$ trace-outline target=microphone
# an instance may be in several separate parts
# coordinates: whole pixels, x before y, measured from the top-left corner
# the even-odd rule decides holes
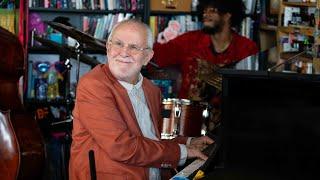
[[[95,151],[91,150],[89,152],[89,162],[90,170],[91,180],[95,180],[97,179],[96,176],[96,172],[95,161],[94,152]]]

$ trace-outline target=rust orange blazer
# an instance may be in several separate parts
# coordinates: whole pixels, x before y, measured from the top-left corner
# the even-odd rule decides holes
[[[76,101],[73,113],[74,118],[73,125],[71,152],[69,167],[69,176],[71,180],[90,179],[89,162],[88,154],[89,150],[93,150],[95,155],[97,179],[100,180],[121,180],[125,179],[130,180],[147,180],[149,177],[149,167],[155,167],[160,168],[166,166],[176,167],[179,161],[180,155],[180,151],[178,143],[186,144],[186,137],[181,137],[171,141],[156,141],[143,137],[142,133],[137,122],[132,105],[126,90],[115,78],[111,73],[107,64],[103,65],[99,65],[81,78],[78,84]],[[159,125],[160,120],[161,100],[160,90],[144,77],[142,88],[143,88],[156,132],[157,137],[160,139]]]

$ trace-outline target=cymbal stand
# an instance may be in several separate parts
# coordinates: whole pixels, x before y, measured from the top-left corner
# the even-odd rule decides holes
[[[66,170],[68,166],[71,142],[71,132],[69,127],[73,125],[71,125],[73,118],[71,114],[71,110],[72,100],[73,98],[70,91],[70,76],[71,66],[72,68],[71,62],[69,58],[65,58],[64,65],[67,71],[66,80],[66,85],[65,89],[66,89],[65,93],[66,105],[66,116],[65,120],[60,121],[51,123],[51,126],[56,127],[62,126],[65,132],[64,136],[59,138],[60,148],[60,155],[61,177],[62,180],[67,180],[68,178],[68,173]]]
[[[71,111],[72,110],[70,106],[71,106],[73,99],[74,97],[75,99],[76,91],[76,87],[74,89],[74,93],[70,91],[71,87],[71,68],[72,66],[69,58],[66,58],[66,60],[64,63],[65,67],[66,65],[67,72],[67,76],[69,76],[65,79],[67,79],[66,86],[66,111],[67,115],[66,119],[62,121],[56,122],[51,123],[52,126],[72,122],[73,116],[72,118]],[[81,50],[82,48],[81,44],[77,41],[76,42],[74,48],[75,48],[76,58],[76,80],[75,84],[77,87],[78,81],[79,83],[80,71],[80,56],[82,52]]]
[[[72,96],[70,90],[70,74],[71,66],[72,68],[71,62],[69,58],[66,58],[65,62],[64,63],[65,67],[67,70],[67,74],[65,80],[66,78],[65,92],[66,106],[66,110],[67,116],[66,114],[66,119],[61,121],[51,123],[52,126],[59,125],[66,123],[72,122],[72,116],[70,112],[71,112]],[[67,130],[66,131],[67,133]]]
[[[80,55],[82,52],[81,53],[81,48],[82,48],[80,43],[77,41],[76,40],[75,46],[75,50],[77,57],[76,61],[77,60],[76,76],[76,85],[78,85],[78,83],[80,75]]]
[[[75,90],[74,95],[71,91],[70,93],[71,83],[71,75],[70,71],[72,66],[70,60],[71,59],[66,59],[65,64],[66,67],[68,72],[68,80],[66,83],[66,108],[67,116],[66,120],[52,123],[51,125],[56,125],[65,123],[72,122],[72,116],[70,112],[71,112],[71,108],[70,107],[72,103],[72,99],[75,98],[76,92],[76,88],[75,86],[74,92]],[[76,86],[77,86],[79,80],[80,74],[80,56],[82,52],[81,51],[82,48],[80,43],[77,40],[74,47],[77,59],[76,60]]]

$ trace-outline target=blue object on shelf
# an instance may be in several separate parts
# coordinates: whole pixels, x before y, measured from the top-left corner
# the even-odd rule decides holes
[[[62,33],[51,33],[50,35],[49,33],[49,38],[50,40],[55,42],[59,44],[63,44],[63,38]]]

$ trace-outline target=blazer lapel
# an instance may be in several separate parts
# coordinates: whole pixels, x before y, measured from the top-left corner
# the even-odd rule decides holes
[[[112,76],[110,71],[108,67],[108,64],[105,64],[106,75],[110,80],[113,84],[113,87],[115,87],[115,91],[119,94],[120,98],[122,99],[125,104],[125,106],[129,109],[127,109],[130,115],[134,120],[133,122],[126,122],[131,124],[128,126],[133,125],[137,128],[135,128],[139,133],[142,137],[143,135],[135,115],[134,110],[132,105],[128,94],[126,89]]]
[[[153,123],[156,134],[156,135],[160,140],[160,132],[158,126],[158,122],[157,117],[158,117],[156,113],[157,113],[157,108],[158,104],[155,102],[158,102],[152,99],[155,98],[152,94],[150,90],[150,88],[148,88],[144,80],[143,83],[142,87],[144,91],[145,96],[149,109]]]

